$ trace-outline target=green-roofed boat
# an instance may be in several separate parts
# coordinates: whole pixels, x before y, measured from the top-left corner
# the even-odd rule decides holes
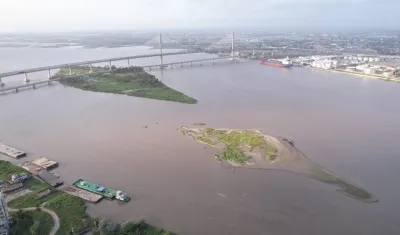
[[[80,179],[73,183],[73,186],[75,186],[75,187],[86,190],[93,193],[103,196],[107,199],[112,200],[115,198],[117,190],[112,189],[96,184],[90,182],[82,179]]]

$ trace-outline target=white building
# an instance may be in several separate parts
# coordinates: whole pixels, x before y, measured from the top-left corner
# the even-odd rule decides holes
[[[363,71],[364,71],[366,67],[363,65],[357,65],[356,68],[356,70]]]
[[[386,77],[391,77],[393,74],[393,72],[385,72],[382,74]]]
[[[324,64],[324,69],[328,70],[331,69],[332,69],[332,63],[326,62]]]
[[[0,235],[8,235],[10,227],[10,219],[8,214],[6,202],[5,202],[3,194],[0,191]]]
[[[364,71],[365,74],[374,74],[375,73],[375,69],[373,68],[365,68]]]

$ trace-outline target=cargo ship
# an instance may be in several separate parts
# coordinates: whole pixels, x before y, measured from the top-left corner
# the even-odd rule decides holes
[[[265,65],[276,67],[287,68],[291,68],[293,65],[292,61],[288,58],[286,58],[282,60],[268,59],[262,58],[260,62],[260,64]]]
[[[118,191],[113,189],[107,188],[103,186],[95,184],[84,180],[80,179],[73,183],[73,186],[102,196],[107,199],[112,200],[115,198],[118,200],[126,202],[129,201],[129,197],[123,192],[119,190]]]

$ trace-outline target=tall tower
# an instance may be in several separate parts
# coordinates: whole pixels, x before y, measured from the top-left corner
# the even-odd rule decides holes
[[[0,235],[8,235],[9,230],[10,226],[10,221],[8,213],[7,208],[6,202],[5,202],[3,194],[0,191]]]
[[[234,32],[232,32],[232,38],[231,53],[231,57],[234,58],[234,43],[235,37],[234,36]]]
[[[159,38],[160,54],[160,59],[161,69],[163,69],[163,46],[162,35],[160,32]]]

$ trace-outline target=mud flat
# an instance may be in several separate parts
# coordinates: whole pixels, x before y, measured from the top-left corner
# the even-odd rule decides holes
[[[180,128],[180,132],[184,135],[191,137],[199,143],[211,146],[216,150],[215,159],[220,162],[223,168],[241,168],[267,170],[279,170],[288,171],[329,184],[339,187],[337,191],[347,196],[363,202],[370,203],[378,202],[379,199],[364,189],[340,177],[329,171],[322,166],[314,162],[294,146],[294,141],[288,138],[269,136],[256,129],[222,129],[191,127],[184,126]]]

